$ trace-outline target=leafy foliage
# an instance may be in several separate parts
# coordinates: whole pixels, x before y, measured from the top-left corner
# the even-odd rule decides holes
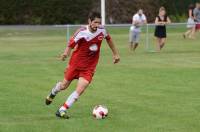
[[[78,24],[87,22],[87,15],[91,10],[95,10],[100,11],[100,0],[1,0],[0,9],[0,24]],[[106,17],[107,23],[130,23],[133,15],[140,8],[144,9],[144,11],[148,18],[148,22],[153,22],[160,6],[165,6],[169,15],[172,16],[173,20],[177,21],[181,21],[183,17],[187,15],[187,9],[188,5],[197,1],[198,0],[184,0],[180,1],[170,0],[143,0],[145,1],[139,0],[106,0]]]

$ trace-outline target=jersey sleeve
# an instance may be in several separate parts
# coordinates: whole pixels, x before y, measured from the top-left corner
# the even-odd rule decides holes
[[[103,31],[104,39],[109,40],[111,40],[111,36],[110,35],[104,27],[102,27],[100,28],[104,30]]]
[[[109,33],[105,30],[105,33],[104,38],[107,40],[111,40],[111,37]]]
[[[73,49],[75,47],[76,43],[73,37],[71,37],[69,41],[67,46]]]
[[[78,42],[79,41],[83,38],[83,35],[81,31],[85,29],[81,28],[79,29],[75,32],[75,33],[70,39],[68,43],[68,47],[71,47],[73,49],[76,45]]]

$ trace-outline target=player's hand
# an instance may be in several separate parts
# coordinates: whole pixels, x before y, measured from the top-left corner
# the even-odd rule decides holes
[[[65,60],[67,57],[67,55],[65,54],[61,54],[60,56],[60,60],[65,61]]]
[[[118,55],[114,55],[113,58],[113,63],[115,64],[119,62],[120,60],[120,56]]]

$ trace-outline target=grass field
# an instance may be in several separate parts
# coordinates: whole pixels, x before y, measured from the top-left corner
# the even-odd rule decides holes
[[[196,40],[183,39],[180,31],[169,32],[168,37],[167,45],[161,53],[155,53],[145,52],[144,47],[144,36],[142,36],[141,45],[135,53],[130,53],[127,48],[128,30],[126,34],[122,29],[110,31],[113,38],[120,52],[121,58],[121,62],[113,66],[111,53],[105,42],[102,46],[101,57],[93,82],[79,101],[75,103],[69,111],[71,118],[68,120],[63,120],[56,118],[54,113],[67,97],[75,88],[76,81],[74,81],[69,89],[59,94],[51,106],[45,106],[44,99],[57,81],[63,79],[63,72],[66,66],[67,62],[61,62],[56,58],[65,48],[66,29],[30,29],[1,28],[0,31],[0,132],[95,132],[175,132],[200,132],[200,48],[200,35],[198,34]],[[95,120],[91,114],[92,108],[98,104],[105,104],[109,109],[109,117],[103,120]]]

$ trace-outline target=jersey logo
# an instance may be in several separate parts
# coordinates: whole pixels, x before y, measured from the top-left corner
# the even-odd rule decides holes
[[[98,49],[98,48],[97,44],[92,44],[89,48],[90,51],[96,52]]]
[[[99,41],[103,40],[103,36],[102,35],[98,37],[98,40],[101,40]]]

